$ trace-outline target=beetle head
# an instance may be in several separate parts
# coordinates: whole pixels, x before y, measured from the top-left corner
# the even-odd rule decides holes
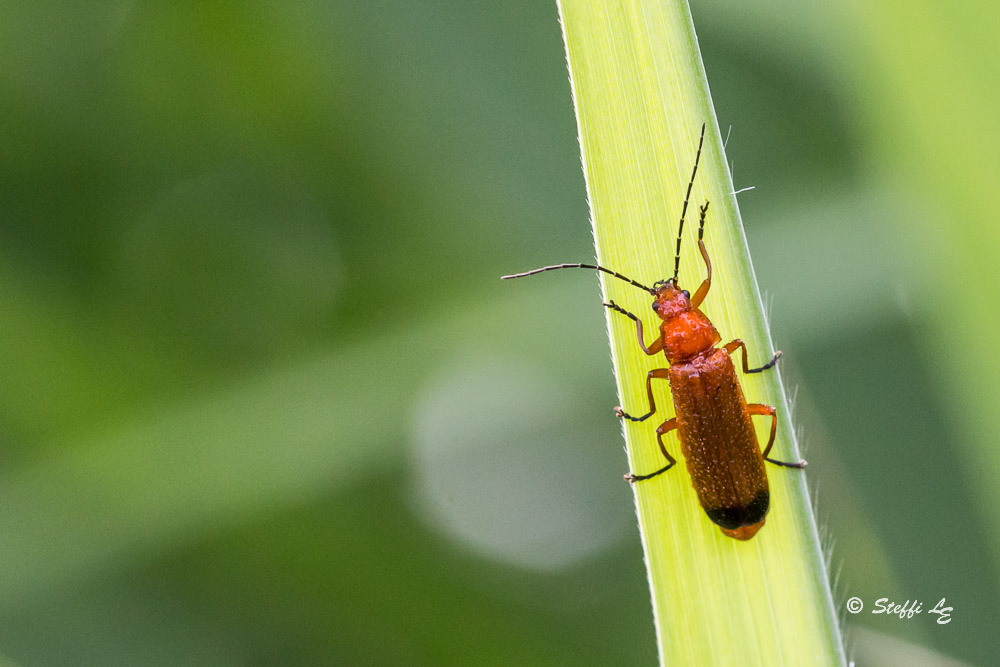
[[[688,291],[680,289],[676,284],[674,278],[654,283],[654,293],[655,299],[652,305],[653,309],[661,319],[667,320],[681,313],[691,309],[690,295]]]

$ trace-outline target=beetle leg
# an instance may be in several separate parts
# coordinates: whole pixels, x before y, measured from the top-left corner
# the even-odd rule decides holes
[[[644,344],[643,328],[642,321],[635,315],[619,306],[612,301],[601,304],[604,306],[625,315],[631,319],[636,323],[637,335],[639,346],[646,354],[651,356],[661,351],[663,346],[662,334],[648,347]]]
[[[625,475],[625,480],[633,483],[647,479],[661,474],[671,468],[677,461],[668,453],[662,440],[662,436],[669,431],[674,430],[677,426],[676,417],[668,420],[662,424],[658,428],[656,432],[659,446],[664,456],[669,462],[667,466],[648,475],[637,475],[630,473]]]
[[[709,202],[708,201],[700,208],[699,235],[699,248],[706,266],[707,276],[691,299],[691,303],[692,307],[697,308],[702,302],[707,295],[711,285],[712,273],[712,267],[703,238],[703,231]]]
[[[635,422],[639,422],[643,421],[655,413],[655,406],[651,384],[652,379],[669,379],[669,369],[653,369],[647,375],[646,386],[649,403],[649,412],[641,417],[634,417],[624,412],[620,405],[614,408],[615,413],[618,417]]]
[[[774,443],[776,432],[777,420],[775,407],[761,404],[747,404],[748,412],[752,415],[769,415],[772,419],[771,429],[768,443],[763,452],[763,457],[767,461],[780,466],[795,468],[803,468],[808,464],[804,459],[796,463],[784,462],[769,458],[767,456]]]
[[[760,368],[750,369],[748,366],[747,356],[748,352],[745,343],[740,339],[736,339],[724,346],[724,347],[730,355],[734,354],[737,349],[742,348],[743,353],[742,358],[742,367],[745,374],[756,373],[769,369],[775,366],[775,365],[782,355],[781,350],[777,351],[770,361]]]

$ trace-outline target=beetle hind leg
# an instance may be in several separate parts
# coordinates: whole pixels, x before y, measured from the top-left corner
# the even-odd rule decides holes
[[[773,446],[775,438],[777,422],[776,409],[772,406],[760,404],[750,404],[747,406],[749,414],[754,415],[766,415],[772,418],[771,428],[768,443],[763,452],[763,456],[765,460],[773,464],[785,467],[801,469],[806,467],[807,461],[803,460],[796,462],[786,462],[772,459],[767,456]]]

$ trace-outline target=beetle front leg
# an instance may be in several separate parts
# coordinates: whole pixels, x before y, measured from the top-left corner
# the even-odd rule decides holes
[[[636,475],[632,473],[626,474],[624,478],[628,482],[633,483],[651,478],[663,473],[670,469],[677,462],[667,451],[665,445],[662,440],[662,435],[677,428],[676,417],[668,420],[659,426],[656,432],[658,442],[662,453],[669,463],[663,468],[647,475]]]
[[[758,373],[771,368],[775,365],[782,355],[781,350],[777,351],[770,361],[760,368],[751,369],[748,367],[747,350],[745,343],[740,339],[736,339],[724,346],[727,352],[731,355],[738,349],[742,348],[742,368],[745,374]]]
[[[763,457],[767,461],[780,466],[803,469],[808,464],[804,459],[796,463],[786,462],[768,458],[768,454],[774,443],[776,432],[777,420],[775,407],[761,404],[749,404],[747,407],[750,415],[766,415],[772,418],[771,428],[768,443],[763,452]]]
[[[669,369],[653,369],[647,375],[646,386],[649,405],[649,412],[641,417],[634,417],[624,412],[620,406],[616,406],[614,410],[616,415],[621,418],[636,422],[642,422],[655,413],[655,406],[651,384],[652,379],[669,379]]]
[[[642,321],[635,315],[617,305],[613,300],[602,304],[604,306],[627,316],[636,323],[637,337],[639,345],[645,354],[652,356],[656,354],[662,350],[663,344],[662,334],[648,347],[644,344],[643,328]]]
[[[700,209],[700,215],[698,239],[699,249],[706,267],[706,271],[707,275],[698,289],[691,298],[691,304],[693,308],[698,308],[707,295],[711,286],[712,276],[712,267],[705,244],[703,240],[703,233],[709,201],[707,201]]]

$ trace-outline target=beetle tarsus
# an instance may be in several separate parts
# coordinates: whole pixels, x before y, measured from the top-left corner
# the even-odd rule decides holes
[[[794,463],[790,462],[784,462],[769,458],[764,459],[769,462],[780,466],[792,468],[801,469],[805,468],[808,464],[806,460],[802,460]]]
[[[640,422],[644,421],[650,417],[655,412],[650,412],[645,415],[640,417],[636,417],[632,416],[625,412],[623,410],[620,406],[615,406],[614,409],[615,414],[620,418],[629,420],[635,422]]]
[[[629,420],[633,422],[643,422],[655,413],[651,412],[643,416],[639,417],[635,417],[623,412],[622,417]]]
[[[745,373],[758,373],[774,367],[782,356],[782,351],[777,350],[771,360],[761,367],[754,369],[747,369]],[[746,351],[744,346],[744,363],[746,363]]]
[[[645,475],[638,475],[631,473],[625,474],[624,479],[631,484],[641,481],[646,480],[659,475],[667,471],[674,465],[675,461],[673,461],[665,467],[652,473]]]

